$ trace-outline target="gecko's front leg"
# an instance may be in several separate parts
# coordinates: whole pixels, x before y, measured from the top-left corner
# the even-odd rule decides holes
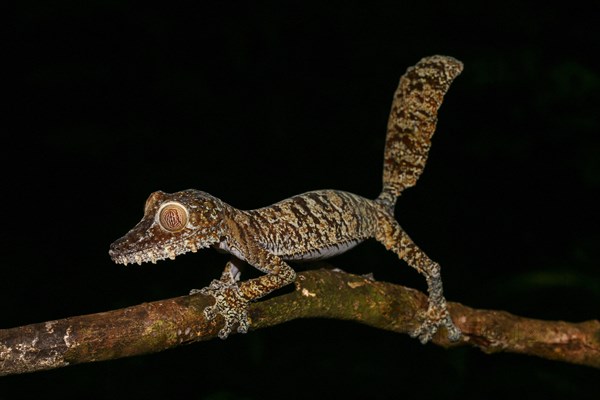
[[[212,296],[215,300],[215,304],[206,308],[204,313],[207,320],[212,320],[218,315],[222,315],[225,321],[225,325],[218,333],[219,338],[226,339],[237,323],[237,332],[246,333],[249,327],[248,308],[249,302],[260,298],[281,287],[293,282],[296,277],[295,271],[281,259],[261,248],[257,250],[255,256],[248,259],[249,263],[267,274],[260,277],[241,282],[239,269],[235,264],[238,260],[229,261],[226,266],[219,280],[213,280],[209,286],[202,289],[193,289],[190,294],[200,293]]]
[[[242,294],[237,283],[240,279],[240,270],[235,264],[237,260],[232,260],[227,263],[220,279],[212,281],[209,286],[201,289],[192,289],[190,292],[191,295],[199,293],[211,296],[215,299],[215,304],[204,309],[204,315],[207,320],[212,320],[218,315],[222,315],[225,320],[225,324],[218,334],[221,339],[225,339],[233,329],[234,325],[238,324],[237,332],[242,333],[246,333],[249,326],[247,308],[248,301]]]

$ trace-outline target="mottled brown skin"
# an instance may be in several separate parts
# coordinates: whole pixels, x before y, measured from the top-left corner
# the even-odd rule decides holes
[[[207,288],[191,291],[212,295],[216,303],[205,310],[206,317],[213,318],[219,313],[226,321],[219,334],[221,338],[226,338],[236,324],[240,333],[248,330],[247,303],[293,282],[297,275],[286,261],[323,259],[339,254],[367,239],[374,238],[426,277],[430,303],[420,327],[413,333],[424,343],[430,340],[440,326],[446,327],[450,340],[458,340],[460,333],[449,316],[443,294],[439,265],[431,260],[409,237],[394,218],[395,201],[404,189],[414,185],[424,168],[437,119],[437,112],[452,81],[462,70],[462,63],[450,57],[432,56],[423,59],[403,75],[395,94],[390,115],[384,157],[383,190],[378,199],[372,200],[350,193],[333,190],[323,190],[304,193],[264,208],[249,211],[239,210],[204,192],[192,189],[175,193],[153,192],[147,200],[143,220],[123,237],[112,244],[109,252],[115,263],[132,263],[153,262],[211,246],[230,253],[233,257],[227,264],[220,280],[214,280]],[[237,263],[245,261],[266,274],[240,283]]]

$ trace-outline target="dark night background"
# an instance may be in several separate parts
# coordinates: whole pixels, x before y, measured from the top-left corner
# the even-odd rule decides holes
[[[218,3],[179,2],[155,6],[123,1],[21,1],[11,16],[3,57],[7,116],[2,137],[2,256],[0,286],[0,329],[113,309],[181,295],[216,278],[228,257],[209,250],[153,265],[126,267],[113,264],[107,254],[109,244],[141,219],[143,203],[150,192],[198,188],[241,208],[257,208],[307,190],[335,188],[375,198],[380,188],[385,128],[392,95],[403,72],[425,55],[444,54],[463,60],[466,69],[453,84],[442,107],[427,168],[417,186],[404,193],[397,206],[397,219],[421,246],[441,264],[447,298],[473,307],[498,309],[533,318],[578,321],[600,318],[600,244],[598,201],[600,185],[600,97],[598,12],[575,2],[538,6],[515,1],[431,5],[413,2],[286,2]],[[299,320],[273,328],[150,355],[0,379],[0,399],[43,398],[185,398],[214,399],[321,398],[482,398],[518,395],[549,398],[597,398],[600,374],[594,369],[518,355],[486,355],[473,348],[445,350],[399,335],[343,321]],[[345,270],[424,289],[423,279],[376,243],[366,243],[330,263]]]

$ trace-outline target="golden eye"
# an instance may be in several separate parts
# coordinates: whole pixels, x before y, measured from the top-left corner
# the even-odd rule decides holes
[[[188,215],[186,209],[182,205],[175,203],[168,203],[162,207],[159,213],[159,217],[158,219],[161,226],[166,230],[173,232],[178,231],[182,229],[186,226],[188,219]]]

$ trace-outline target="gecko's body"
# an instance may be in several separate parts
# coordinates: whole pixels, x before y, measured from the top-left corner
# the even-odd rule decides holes
[[[192,189],[174,193],[154,192],[147,200],[143,220],[122,238],[111,244],[110,255],[114,261],[123,264],[153,262],[211,246],[232,254],[232,260],[228,263],[220,280],[214,280],[210,286],[198,291],[215,297],[215,305],[204,310],[209,319],[220,313],[227,323],[218,336],[225,338],[237,322],[240,333],[248,330],[247,303],[293,282],[297,274],[286,261],[326,259],[348,250],[366,239],[374,238],[424,275],[428,283],[429,305],[422,324],[414,333],[423,342],[429,341],[440,325],[447,327],[449,339],[456,340],[461,335],[448,314],[443,296],[439,265],[431,260],[414,243],[394,219],[395,200],[404,189],[415,184],[424,167],[437,120],[437,111],[451,82],[462,71],[462,63],[450,57],[432,56],[422,60],[403,75],[395,95],[389,120],[384,159],[383,190],[379,197],[373,200],[343,191],[323,190],[304,193],[263,208],[252,210],[239,210],[207,193]],[[243,260],[266,274],[240,283],[236,264]]]

